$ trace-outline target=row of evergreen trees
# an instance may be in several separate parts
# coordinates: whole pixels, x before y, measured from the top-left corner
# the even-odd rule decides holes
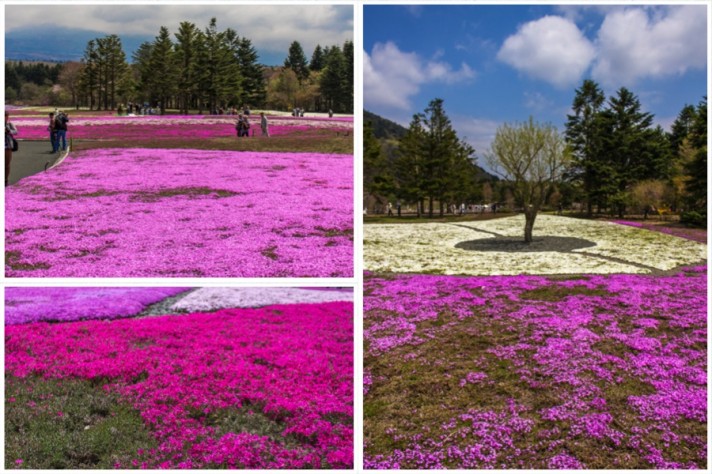
[[[444,109],[442,99],[434,99],[429,104],[425,111],[414,115],[407,132],[400,140],[398,150],[391,160],[382,152],[380,144],[373,134],[371,123],[366,123],[364,131],[364,188],[369,195],[386,195],[393,194],[404,201],[417,204],[418,215],[426,213],[432,218],[436,202],[441,216],[447,204],[471,200],[475,191],[478,172],[474,159],[475,149],[458,137]]]
[[[301,103],[296,94],[291,94],[288,101],[281,101],[268,97],[268,91],[279,92],[279,86],[267,85],[266,69],[259,62],[258,55],[249,38],[241,37],[232,28],[219,31],[214,17],[207,28],[200,30],[193,22],[182,22],[173,40],[167,27],[162,27],[153,41],[141,44],[132,57],[132,64],[128,64],[119,36],[111,35],[89,41],[82,62],[84,66],[79,77],[77,99],[80,105],[104,110],[115,109],[119,103],[134,102],[160,105],[162,111],[167,108],[178,109],[184,113],[193,110],[214,112],[220,109],[243,106],[262,107],[277,104],[284,108],[299,107],[325,111],[330,108],[337,112],[353,112],[353,44],[346,41],[343,50],[337,46],[315,49],[311,64],[307,64],[300,44],[295,41],[292,45],[280,75],[297,77],[298,86],[306,86],[311,74],[318,79],[309,104]]]
[[[591,80],[585,80],[580,88],[576,90],[571,114],[566,122],[566,138],[573,152],[574,164],[567,177],[580,186],[581,198],[585,203],[588,216],[596,210],[611,209],[622,217],[631,201],[631,194],[636,187],[657,182],[669,188],[666,206],[693,208],[706,207],[706,198],[694,190],[703,186],[706,190],[706,172],[698,173],[694,167],[706,167],[706,98],[696,107],[686,105],[673,125],[670,133],[666,133],[660,126],[653,126],[653,114],[643,111],[639,99],[629,89],[621,88],[607,100],[599,85]]]
[[[5,78],[6,96],[8,88],[13,90],[12,94],[16,95],[20,92],[21,88],[24,83],[31,83],[39,86],[56,84],[62,69],[62,64],[31,63],[27,64],[21,61],[17,62],[6,61],[5,66]]]
[[[636,211],[653,206],[696,211],[704,219],[707,200],[707,104],[705,98],[696,106],[685,105],[668,134],[659,126],[653,126],[653,115],[642,110],[639,98],[628,89],[622,88],[607,100],[600,87],[593,81],[587,79],[575,93],[572,110],[566,125],[565,138],[572,157],[570,166],[553,193],[557,202],[566,205],[576,202],[583,203],[588,214],[595,212],[612,212],[622,216],[634,206]],[[398,141],[396,153],[387,156],[367,123],[364,130],[364,190],[367,195],[389,197],[419,204],[418,213],[424,212],[423,201],[429,201],[428,215],[433,216],[433,202],[440,203],[440,215],[447,204],[470,202],[485,195],[492,196],[492,191],[484,193],[483,177],[488,180],[487,186],[501,198],[511,183],[494,181],[475,166],[474,150],[457,136],[443,109],[443,100],[434,99],[423,114],[415,114],[406,135]]]

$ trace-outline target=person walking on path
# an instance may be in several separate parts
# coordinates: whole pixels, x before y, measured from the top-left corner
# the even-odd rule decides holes
[[[261,118],[261,122],[260,123],[262,132],[262,136],[264,136],[269,137],[268,124],[268,122],[266,116],[264,112],[260,113]]]
[[[5,186],[7,186],[9,178],[13,151],[17,150],[16,141],[14,137],[18,132],[14,125],[9,121],[10,115],[6,110],[5,115]]]

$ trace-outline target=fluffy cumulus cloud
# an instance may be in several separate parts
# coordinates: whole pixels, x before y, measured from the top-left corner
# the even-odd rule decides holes
[[[546,16],[540,19],[522,25],[515,34],[508,37],[504,42],[497,55],[498,59],[506,63],[532,77],[549,82],[558,87],[566,87],[577,83],[589,66],[595,55],[594,45],[587,39],[572,20],[557,16]]]
[[[592,69],[592,77],[605,84],[614,86],[630,84],[641,78],[683,74],[691,69],[705,69],[707,57],[706,50],[707,22],[705,6],[688,5],[655,9],[631,8],[608,13],[599,30],[596,43],[599,50],[598,57]]]
[[[450,84],[475,78],[475,72],[464,62],[458,70],[448,63],[434,59],[429,60],[421,57],[416,53],[401,51],[396,44],[389,42],[375,44],[370,54],[364,51],[364,99],[367,107],[390,108],[405,110],[411,108],[410,98],[417,94],[422,86],[429,83],[445,83]]]

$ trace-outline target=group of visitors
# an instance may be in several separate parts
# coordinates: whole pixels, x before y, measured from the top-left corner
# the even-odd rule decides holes
[[[123,115],[125,109],[127,115],[161,115],[161,107],[160,103],[155,107],[150,107],[147,101],[143,104],[138,103],[128,102],[125,108],[123,104],[119,104],[117,108],[117,115]]]
[[[237,137],[245,137],[249,136],[250,124],[248,117],[249,114],[239,114],[235,126],[237,133]],[[268,123],[267,118],[264,112],[260,112],[260,124],[262,135],[263,136],[269,137]]]
[[[61,146],[62,152],[67,149],[66,135],[67,131],[67,124],[69,121],[67,114],[61,111],[57,111],[49,113],[49,121],[48,130],[50,134],[50,140],[52,148],[52,153],[58,152]]]

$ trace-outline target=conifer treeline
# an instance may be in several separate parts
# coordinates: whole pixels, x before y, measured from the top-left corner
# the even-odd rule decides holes
[[[705,97],[697,106],[685,105],[668,132],[653,124],[653,114],[643,111],[638,96],[624,87],[608,99],[595,81],[587,80],[575,92],[571,114],[567,118],[565,135],[573,160],[563,180],[556,183],[556,189],[549,197],[549,205],[567,207],[579,202],[587,214],[606,213],[621,216],[632,213],[683,211],[682,220],[695,225],[706,225],[707,189],[707,102]],[[418,215],[424,214],[433,215],[433,201],[440,205],[440,216],[451,204],[510,201],[504,196],[509,185],[506,181],[482,180],[475,171],[473,150],[457,137],[444,112],[441,99],[435,99],[423,114],[415,115],[405,136],[398,139],[396,151],[389,156],[374,136],[369,123],[364,127],[364,188],[366,195],[381,200],[399,200],[418,205]]]
[[[351,42],[346,43],[343,50],[336,46],[323,49],[317,45],[310,69],[298,42],[293,42],[283,69],[276,77],[266,79],[265,68],[259,64],[258,55],[250,40],[230,28],[220,31],[214,17],[206,29],[200,30],[194,23],[183,21],[172,39],[167,27],[162,27],[153,41],[141,44],[132,57],[133,63],[129,65],[123,52],[120,39],[115,35],[90,41],[84,54],[79,96],[80,104],[90,108],[115,109],[118,104],[130,101],[159,106],[162,112],[167,108],[179,110],[185,114],[190,110],[213,113],[233,107],[250,106],[254,107],[277,106],[288,109],[294,107],[325,111],[330,108],[338,112],[351,112],[353,105],[353,46]],[[297,84],[284,84],[291,76],[296,76]]]

